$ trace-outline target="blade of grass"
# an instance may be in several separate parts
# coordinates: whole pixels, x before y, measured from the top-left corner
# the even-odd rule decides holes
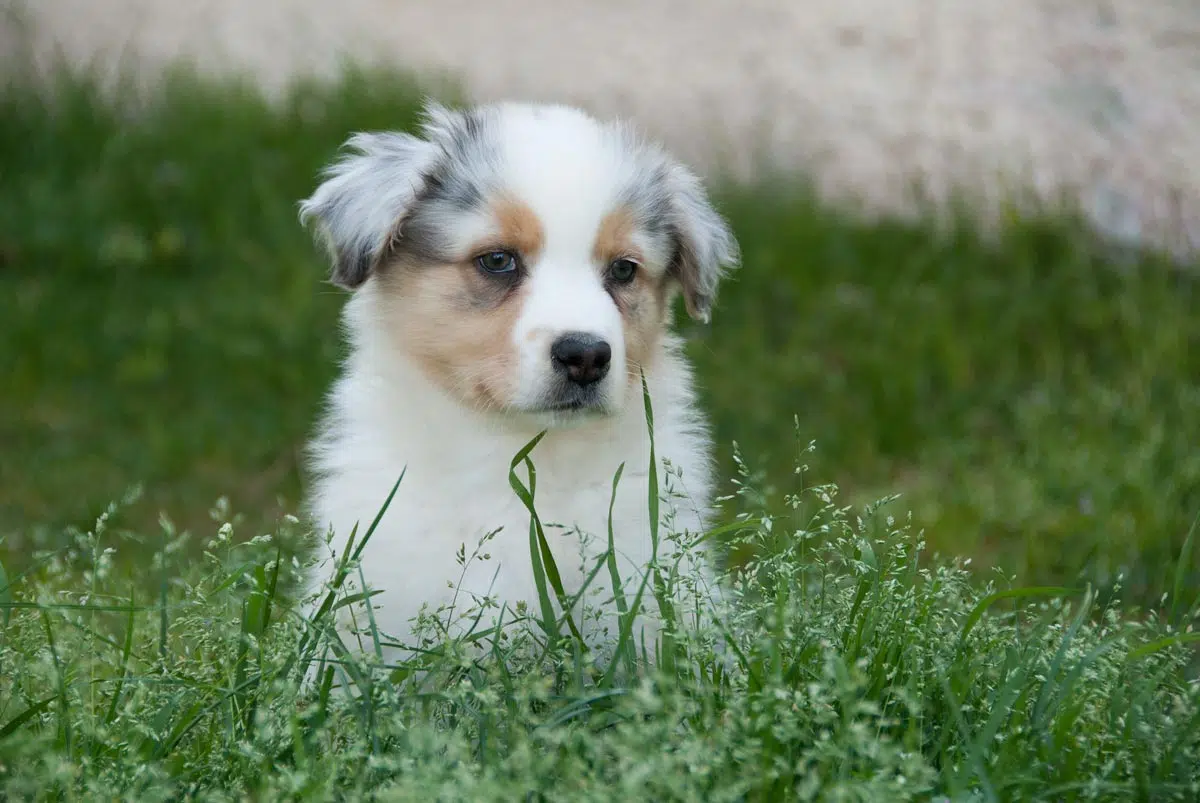
[[[58,699],[60,695],[55,694],[31,705],[0,728],[0,741],[16,732],[21,726],[34,717],[43,712]]]
[[[369,598],[371,595],[366,593],[367,587],[366,577],[361,564],[359,564],[358,570],[361,586],[364,590],[365,605],[374,653],[377,659],[382,663],[383,659],[383,654],[381,642],[374,612],[374,607]]]
[[[126,624],[124,644],[122,648],[121,673],[117,681],[110,704],[103,720],[106,725],[110,725],[114,721],[128,672],[129,662],[132,650],[135,627],[135,587],[131,584],[129,602],[129,616]]]
[[[533,509],[533,501],[531,489],[536,490],[536,471],[532,463],[526,460],[528,454],[546,433],[542,432],[521,450],[510,465],[509,481],[515,492],[530,512],[530,520],[528,533],[530,557],[541,616],[541,625],[550,645],[556,644],[561,636],[547,588],[547,580],[539,543],[537,529],[538,521]],[[526,464],[529,478],[529,489],[515,476],[516,465]]]
[[[1188,575],[1192,567],[1192,557],[1198,525],[1200,525],[1200,513],[1194,520],[1183,543],[1176,567],[1172,591],[1172,600],[1169,615],[1169,622],[1178,627],[1182,626],[1181,618],[1186,616],[1186,608],[1184,614],[1180,615],[1180,607],[1183,603],[1183,597]],[[1188,607],[1195,605],[1200,600],[1199,596],[1191,601]]]
[[[1185,644],[1200,643],[1200,633],[1182,633],[1159,639],[1141,646],[1131,651],[1128,655],[1128,660],[1136,660],[1141,659],[1177,644]]]
[[[618,642],[612,659],[602,678],[602,682],[606,684],[611,683],[618,663],[622,660],[625,649],[631,649],[634,654],[633,661],[636,665],[636,642],[631,641],[634,624],[642,608],[642,601],[657,559],[658,545],[658,497],[657,460],[655,449],[653,426],[653,411],[647,382],[643,371],[641,377],[643,402],[649,435],[648,498],[650,535],[651,539],[651,558],[650,565],[643,568],[641,581],[626,614],[619,619],[620,625]],[[643,654],[646,647],[643,643]]]
[[[1092,590],[1088,589],[1076,615],[1071,622],[1063,636],[1047,671],[1046,676],[1034,705],[1033,719],[1035,723],[1043,723],[1049,701],[1055,696],[1057,680],[1067,653],[1091,609],[1094,596]]]
[[[168,597],[169,587],[167,571],[167,555],[166,544],[170,537],[170,532],[163,530],[164,544],[159,553],[161,560],[159,590],[159,652],[160,670],[166,673],[167,653],[167,642],[169,625],[168,604]]]
[[[92,603],[57,603],[23,602],[12,602],[9,607],[14,610],[103,612],[116,613],[126,613],[130,608],[126,605],[117,605],[113,604],[99,605]],[[139,612],[160,610],[161,605],[155,605],[136,608]]]
[[[10,582],[2,562],[0,562],[0,610],[3,620],[3,625],[6,629],[10,621],[12,601],[13,601]]]
[[[997,803],[998,798],[993,785],[987,772],[986,763],[982,755],[977,741],[972,738],[969,728],[962,714],[961,707],[944,673],[938,668],[938,674],[949,709],[953,716],[954,723],[966,747],[967,756],[973,769],[983,788],[984,796],[988,803]]]
[[[660,538],[660,492],[653,409],[652,401],[644,371],[640,371],[645,416],[649,445],[649,452],[647,486],[648,508],[652,552],[650,564],[650,573],[654,583],[654,593],[663,625],[660,637],[661,647],[661,656],[657,663],[668,673],[675,673],[677,656],[675,637],[676,615],[670,596],[670,589],[658,566]]]
[[[59,702],[59,729],[63,743],[63,751],[68,758],[73,758],[73,731],[67,693],[65,672],[59,655],[52,625],[49,616],[49,611],[42,609],[41,615],[43,626],[56,675],[57,687],[57,698]]]
[[[318,638],[324,631],[321,625],[333,606],[339,589],[349,571],[349,564],[360,557],[392,502],[406,474],[407,467],[404,467],[360,543],[354,548],[354,542],[358,528],[356,523],[347,539],[347,544],[337,568],[331,585],[317,610],[309,620],[296,655],[287,660],[281,674],[287,676],[297,661],[307,667],[311,659]]]
[[[568,610],[574,610],[577,605],[581,606],[588,590],[592,585],[596,578],[606,565],[606,556],[601,556],[596,559],[595,563],[583,580],[578,591],[571,597],[571,604]]]
[[[1022,599],[1042,597],[1068,596],[1079,592],[1075,589],[1060,587],[1024,587],[996,592],[985,597],[973,608],[964,623],[959,639],[960,645],[964,644],[968,635],[988,609],[997,602],[1008,599]]]
[[[572,720],[591,712],[597,704],[629,696],[631,690],[625,689],[611,689],[576,700],[558,711],[555,716],[538,725],[537,730],[547,731],[558,727]]]
[[[649,442],[648,481],[647,480],[650,534],[652,549],[652,563],[657,561],[659,541],[659,490],[653,409],[647,381],[643,370],[640,374],[643,396],[643,402]]]
[[[535,505],[536,481],[536,468],[529,455],[547,433],[543,430],[521,449],[510,463],[509,478],[510,485],[530,515],[530,554],[543,622],[543,628],[552,642],[557,641],[559,634],[557,620],[547,588],[547,582],[556,595],[566,623],[577,643],[583,645],[583,639],[569,611],[568,598]],[[524,465],[528,473],[529,484],[522,483],[516,472],[517,465]]]
[[[622,462],[618,467],[613,478],[607,520],[608,550],[606,556],[606,560],[613,589],[614,598],[619,616],[624,616],[628,609],[621,581],[619,569],[616,560],[614,521],[614,511],[619,483],[626,463]]]

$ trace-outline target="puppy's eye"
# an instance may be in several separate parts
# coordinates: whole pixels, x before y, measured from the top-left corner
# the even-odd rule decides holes
[[[623,284],[630,282],[634,277],[638,267],[637,263],[629,259],[622,259],[614,260],[609,267],[609,275],[615,282]]]
[[[491,251],[476,258],[476,265],[483,271],[490,274],[508,274],[516,271],[517,263],[515,255],[507,251]]]

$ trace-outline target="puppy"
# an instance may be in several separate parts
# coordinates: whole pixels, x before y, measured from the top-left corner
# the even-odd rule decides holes
[[[530,513],[509,484],[511,461],[537,434],[546,432],[529,457],[536,467],[535,506],[568,596],[580,592],[590,574],[598,608],[611,612],[593,621],[589,637],[612,638],[616,633],[611,574],[597,563],[607,552],[610,519],[624,595],[632,598],[653,556],[647,484],[651,445],[643,401],[642,375],[653,403],[660,484],[671,486],[658,558],[669,553],[666,531],[701,533],[709,516],[713,485],[709,435],[696,405],[691,371],[669,326],[673,300],[680,294],[691,316],[707,321],[721,275],[738,262],[738,245],[694,174],[623,124],[599,122],[581,111],[558,105],[503,103],[457,111],[429,102],[417,133],[357,133],[300,210],[332,254],[332,283],[353,292],[342,314],[350,351],[313,444],[310,514],[339,556],[355,526],[359,543],[400,476],[403,481],[345,584],[361,594],[361,579],[373,591],[371,616],[350,606],[339,610],[339,628],[364,630],[372,617],[390,655],[420,645],[416,625],[453,636],[528,612],[536,619],[540,608],[531,548]],[[315,568],[309,587],[319,602],[334,562]]]

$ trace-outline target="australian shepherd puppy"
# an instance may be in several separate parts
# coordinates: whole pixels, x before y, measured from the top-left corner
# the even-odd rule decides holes
[[[339,558],[354,527],[360,540],[403,473],[397,492],[346,583],[371,588],[374,625],[389,641],[413,648],[416,619],[450,629],[490,626],[503,606],[508,622],[523,608],[536,615],[539,598],[531,556],[530,513],[509,484],[513,456],[543,430],[546,434],[530,455],[536,469],[535,505],[568,596],[579,591],[608,548],[610,509],[619,574],[638,585],[652,556],[647,485],[650,448],[641,377],[645,377],[653,406],[660,481],[673,489],[662,510],[671,531],[699,533],[707,524],[713,487],[709,436],[694,397],[692,375],[669,324],[673,299],[681,294],[691,316],[707,321],[722,272],[737,263],[737,243],[694,174],[623,124],[600,122],[572,107],[507,103],[456,110],[430,103],[417,132],[356,134],[301,209],[331,253],[333,283],[352,292],[343,314],[350,352],[312,448],[311,514]],[[316,569],[309,589],[317,593],[332,574],[332,561]],[[609,571],[601,568],[591,586],[613,596]],[[614,634],[613,620],[597,621],[592,632]],[[369,620],[361,608],[353,617],[361,630]],[[347,607],[338,626],[351,628]],[[614,496],[614,475],[625,467]]]

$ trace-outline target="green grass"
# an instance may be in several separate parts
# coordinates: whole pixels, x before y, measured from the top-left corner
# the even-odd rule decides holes
[[[298,494],[298,455],[340,349],[335,317],[340,298],[323,280],[320,258],[297,222],[296,201],[311,189],[316,169],[346,133],[346,124],[377,126],[410,123],[415,106],[409,85],[358,85],[343,91],[302,91],[281,111],[270,111],[254,92],[177,79],[160,102],[103,104],[88,81],[63,78],[50,100],[41,100],[22,85],[7,90],[0,119],[0,244],[5,392],[1,398],[0,518],[24,537],[31,527],[84,523],[131,485],[145,483],[148,496],[142,515],[151,521],[164,508],[188,525],[200,522],[212,501],[225,493],[267,515],[280,495],[293,507]]]
[[[275,107],[249,89],[173,76],[156,94],[108,98],[79,76],[10,83],[0,103],[0,751],[0,797],[7,799],[378,799],[1031,800],[1195,800],[1200,794],[1200,686],[1194,681],[1198,574],[1189,528],[1200,507],[1197,280],[1191,267],[1105,246],[1065,212],[1008,219],[988,242],[971,218],[865,221],[796,187],[717,188],[745,250],[746,268],[726,287],[710,330],[686,324],[732,492],[724,535],[741,560],[733,610],[708,610],[657,645],[657,670],[625,639],[614,652],[584,654],[565,621],[545,621],[552,581],[531,618],[471,644],[443,643],[418,661],[380,667],[298,616],[288,591],[295,576],[300,451],[341,350],[334,318],[342,298],[323,283],[324,260],[297,223],[295,204],[350,130],[410,125],[417,104],[406,78],[359,74],[332,86],[303,85]],[[662,586],[688,581],[668,567],[639,600],[655,611]],[[306,663],[333,656],[316,689],[299,685]],[[810,477],[842,478],[847,502]],[[904,497],[884,508],[861,504],[896,490]],[[134,483],[146,486],[141,498],[110,507]],[[621,582],[597,565],[597,586]]]
[[[746,270],[722,301],[720,317],[697,354],[723,444],[737,438],[749,453],[768,456],[768,477],[781,477],[790,456],[772,451],[786,415],[796,412],[804,435],[818,439],[827,469],[845,477],[858,498],[901,491],[939,550],[1013,568],[1031,582],[1069,582],[1081,575],[1105,586],[1121,575],[1136,599],[1150,600],[1172,572],[1171,561],[1200,507],[1200,322],[1193,313],[1198,297],[1196,268],[1106,246],[1066,214],[1005,220],[994,243],[981,238],[969,215],[960,215],[950,224],[857,221],[810,201],[773,203],[753,192],[731,198],[728,207],[746,247]]]
[[[52,556],[45,580],[17,578],[0,595],[0,792],[6,799],[233,800],[887,800],[1191,801],[1200,796],[1200,685],[1186,679],[1197,606],[1168,618],[1131,615],[1097,605],[1094,592],[978,583],[958,564],[921,562],[922,538],[877,505],[851,513],[830,485],[806,485],[801,477],[787,502],[806,527],[785,533],[768,514],[739,520],[732,539],[754,554],[732,587],[733,608],[704,604],[694,620],[673,620],[648,666],[625,621],[616,647],[590,653],[569,635],[569,621],[507,615],[503,630],[477,630],[461,641],[434,640],[423,655],[387,666],[374,659],[371,645],[387,641],[368,618],[361,652],[328,635],[322,624],[336,590],[312,620],[301,619],[278,592],[280,575],[291,571],[270,536],[239,542],[236,518],[218,510],[203,534],[203,560],[188,559],[179,535],[165,527],[149,565],[160,591],[146,595],[111,570],[116,552],[136,545],[120,534],[115,507],[67,551]],[[664,592],[629,597],[630,612],[664,610],[661,601],[694,576],[671,563],[642,585]],[[554,574],[553,556],[531,547],[536,574]],[[616,578],[591,604],[606,608],[628,578]],[[738,496],[752,507],[755,493],[745,472]],[[319,682],[304,687],[299,679],[315,660]],[[661,492],[651,477],[648,500]],[[550,606],[544,583],[540,610]]]

